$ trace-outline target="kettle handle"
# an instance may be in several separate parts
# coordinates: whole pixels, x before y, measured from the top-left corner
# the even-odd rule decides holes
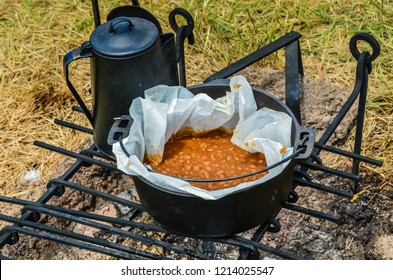
[[[68,87],[72,93],[81,108],[88,119],[93,128],[94,126],[94,122],[92,113],[90,111],[85,104],[75,88],[71,82],[69,78],[69,65],[74,61],[83,58],[88,58],[92,56],[91,48],[89,42],[84,42],[81,47],[70,51],[64,56],[63,63],[66,82]]]

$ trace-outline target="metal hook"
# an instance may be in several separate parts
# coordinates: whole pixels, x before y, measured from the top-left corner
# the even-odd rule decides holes
[[[184,9],[180,8],[175,8],[169,15],[169,22],[171,27],[176,34],[176,50],[177,56],[176,58],[179,65],[179,73],[180,75],[179,80],[179,84],[185,87],[186,85],[185,60],[184,51],[184,42],[187,37],[187,39],[189,44],[192,45],[195,43],[195,40],[193,32],[194,26],[194,21],[190,13]],[[180,15],[186,20],[187,24],[179,27],[178,23],[176,21],[176,15]]]
[[[367,52],[366,64],[369,66],[368,72],[371,73],[371,63],[380,53],[380,46],[378,42],[374,37],[369,34],[365,33],[358,33],[352,37],[349,44],[349,48],[353,56],[356,60],[359,60],[361,54],[357,46],[357,42],[360,41],[364,41],[368,43],[371,47],[372,49],[372,53],[370,54]]]
[[[174,31],[176,34],[180,27],[176,21],[176,15],[180,15],[181,16],[185,19],[187,23],[186,28],[184,32],[184,37],[188,39],[188,43],[192,46],[195,42],[195,40],[193,32],[194,26],[194,21],[192,16],[187,10],[180,8],[175,8],[169,15],[169,22],[171,27]]]

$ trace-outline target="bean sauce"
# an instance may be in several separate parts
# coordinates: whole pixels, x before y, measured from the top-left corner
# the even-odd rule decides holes
[[[171,139],[166,143],[162,162],[156,165],[152,165],[153,169],[161,173],[182,178],[205,179],[224,178],[246,174],[267,167],[266,161],[263,153],[251,153],[233,144],[230,140],[233,135],[217,130],[215,130],[198,137],[189,136]],[[207,190],[217,190],[235,186],[243,182],[252,181],[258,179],[267,174],[267,172],[229,181],[213,182],[189,182],[194,186]]]

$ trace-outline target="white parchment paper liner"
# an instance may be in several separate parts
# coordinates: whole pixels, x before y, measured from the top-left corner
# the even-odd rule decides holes
[[[272,110],[268,108],[257,109],[251,86],[243,76],[236,76],[230,79],[230,91],[223,94],[224,96],[215,100],[203,93],[195,95],[182,86],[168,86],[160,85],[145,91],[145,98],[138,98],[133,101],[129,111],[133,121],[130,131],[129,136],[122,140],[124,147],[131,156],[127,157],[118,143],[113,144],[113,152],[117,160],[117,167],[127,174],[134,176],[142,176],[151,183],[173,192],[198,196],[204,199],[215,200],[223,197],[231,193],[239,191],[267,181],[280,174],[289,163],[288,161],[270,170],[268,174],[255,181],[242,183],[234,187],[213,191],[207,191],[193,186],[183,180],[149,171],[142,163],[144,155],[154,155],[153,158],[159,161],[163,154],[165,144],[171,135],[183,128],[191,128],[197,132],[204,132],[224,127],[233,131],[232,142],[242,148],[250,152],[264,152],[268,167],[292,154],[293,150],[291,146],[291,131],[292,119],[288,114]],[[287,148],[282,154],[283,146]]]

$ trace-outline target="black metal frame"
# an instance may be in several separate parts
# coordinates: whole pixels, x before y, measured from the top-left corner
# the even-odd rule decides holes
[[[167,259],[165,255],[148,252],[98,238],[94,238],[66,230],[56,228],[42,224],[40,218],[42,214],[93,227],[121,236],[152,245],[161,247],[182,257],[197,259],[212,259],[217,258],[214,244],[226,244],[239,250],[239,259],[259,259],[262,251],[285,259],[301,259],[301,256],[265,245],[260,243],[266,232],[278,232],[280,228],[279,221],[273,219],[255,229],[252,237],[247,239],[239,235],[225,238],[215,238],[199,239],[204,250],[191,249],[144,235],[146,231],[160,232],[175,236],[182,237],[159,226],[137,222],[121,218],[112,218],[101,215],[74,210],[46,204],[54,197],[63,195],[66,188],[80,191],[134,209],[136,213],[144,213],[144,207],[138,202],[118,197],[71,182],[72,177],[84,166],[96,165],[114,172],[120,172],[113,163],[107,161],[109,158],[97,150],[94,145],[78,153],[41,142],[35,141],[35,145],[76,159],[73,165],[58,178],[48,181],[47,190],[35,203],[14,198],[0,197],[0,202],[22,205],[22,212],[19,219],[1,214],[0,219],[14,225],[4,227],[0,232],[0,249],[7,244],[11,245],[17,243],[20,234],[37,237],[104,254],[121,259]],[[382,162],[360,155],[368,75],[371,71],[371,63],[379,53],[379,45],[372,37],[366,34],[358,34],[351,41],[350,49],[358,61],[355,88],[346,102],[322,136],[315,144],[313,155],[308,159],[301,162],[296,168],[293,189],[287,202],[282,208],[301,213],[340,224],[340,220],[338,216],[307,208],[297,204],[298,196],[295,190],[297,186],[309,187],[345,198],[352,198],[353,194],[349,192],[314,182],[307,172],[309,169],[318,170],[331,175],[346,178],[357,184],[361,178],[358,174],[360,161],[381,167]],[[295,32],[290,32],[279,39],[208,77],[205,82],[220,78],[226,78],[241,70],[255,62],[282,48],[286,48],[286,102],[300,123],[300,103],[301,81],[303,73],[299,42],[300,34]],[[354,103],[359,95],[359,101],[354,152],[350,152],[334,147],[326,145],[328,140]],[[353,169],[351,173],[327,167],[323,165],[318,155],[323,150],[353,159]],[[83,133],[93,134],[91,129],[56,119],[55,123]],[[360,53],[357,49],[356,44],[357,40],[364,40],[370,43],[374,51],[371,56],[368,52]],[[139,229],[142,233],[135,233],[118,228],[112,225],[123,226]],[[78,107],[72,107],[75,112],[84,112]],[[111,223],[110,226],[99,222]]]

